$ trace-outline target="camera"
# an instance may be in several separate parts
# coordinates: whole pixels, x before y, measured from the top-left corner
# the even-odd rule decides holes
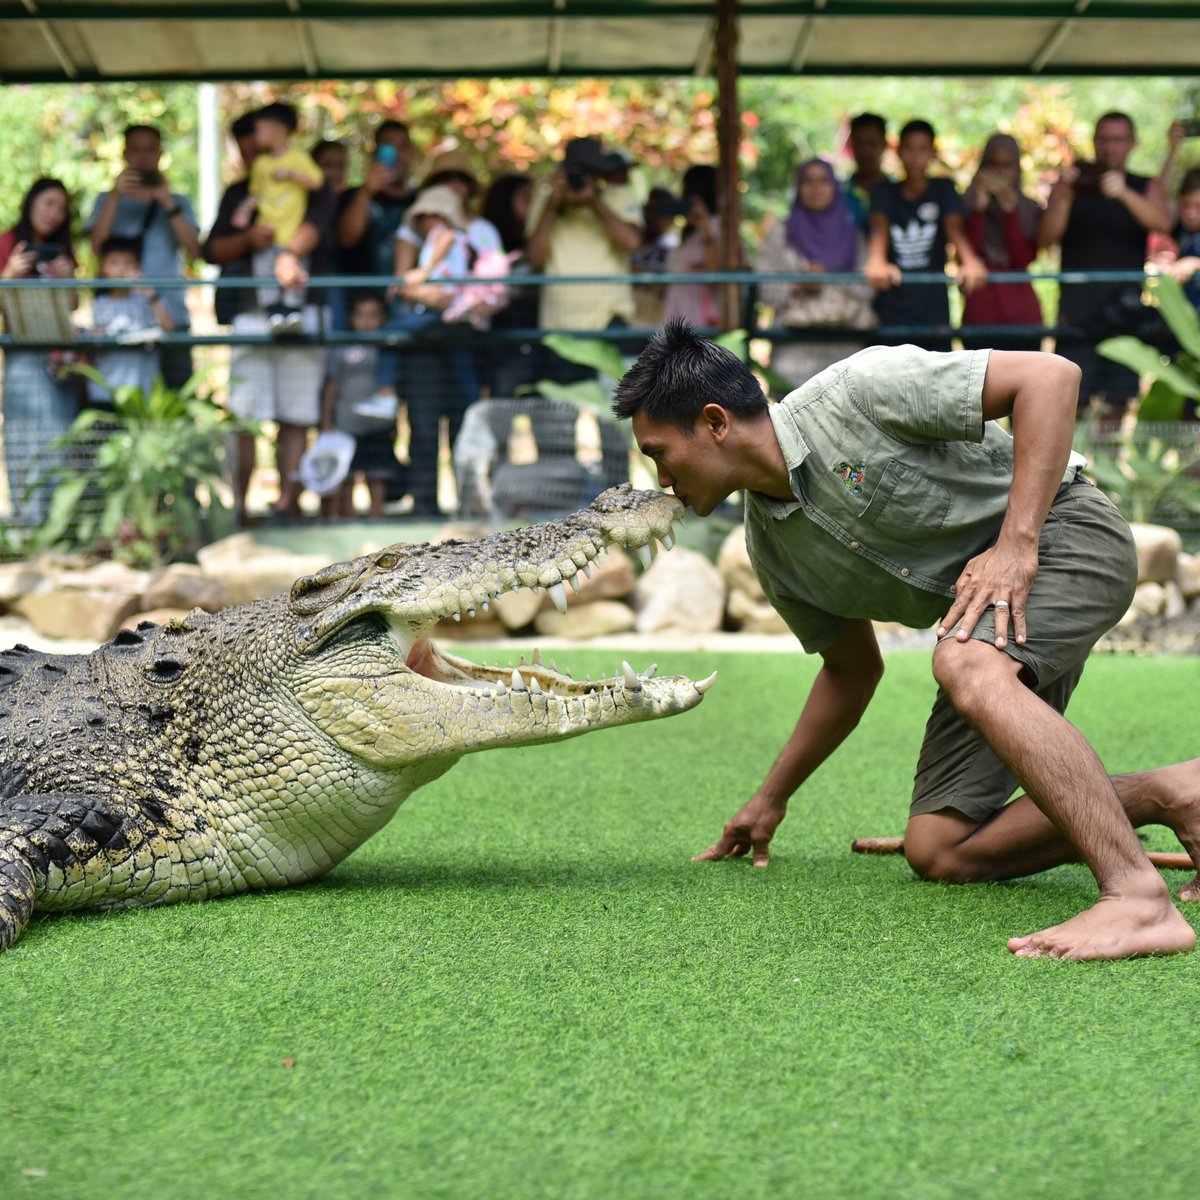
[[[582,166],[572,164],[564,167],[565,178],[568,190],[575,193],[580,192],[587,186],[588,173]]]
[[[57,243],[44,243],[31,246],[34,257],[35,265],[47,264],[55,260],[63,254],[63,247]]]
[[[1075,163],[1078,174],[1074,186],[1077,191],[1094,191],[1099,189],[1101,176],[1104,172],[1098,163],[1085,161]]]
[[[659,213],[665,218],[673,218],[688,217],[694,205],[694,198],[689,196],[682,197],[665,197],[658,201],[657,206]]]
[[[162,181],[162,174],[157,170],[142,170],[140,173],[141,184],[146,187],[157,187]]]

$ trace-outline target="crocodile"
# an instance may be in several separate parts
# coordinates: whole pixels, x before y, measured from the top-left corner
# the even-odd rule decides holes
[[[684,712],[698,704],[713,681],[637,673],[626,662],[615,676],[581,682],[535,653],[527,666],[477,665],[440,648],[430,637],[438,621],[475,615],[507,590],[544,589],[562,612],[568,590],[610,546],[626,547],[647,562],[660,543],[669,550],[683,510],[677,499],[625,485],[603,492],[588,508],[559,520],[467,540],[393,545],[296,580],[289,593],[209,614],[198,610],[161,626],[145,621],[87,655],[47,655],[19,645],[0,654],[0,950],[17,941],[34,913],[195,901],[303,883],[323,875],[386,824],[407,797],[474,750],[535,744]]]

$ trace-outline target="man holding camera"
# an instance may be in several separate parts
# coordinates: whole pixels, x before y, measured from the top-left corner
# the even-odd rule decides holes
[[[531,206],[526,254],[534,269],[548,276],[629,276],[631,255],[641,246],[640,207],[634,194],[622,181],[630,164],[618,153],[605,152],[598,138],[581,136],[567,143],[562,163]],[[627,280],[612,283],[552,284],[543,286],[540,301],[540,326],[546,330],[597,330],[629,322],[634,312],[633,289]]]
[[[150,125],[131,125],[125,129],[123,155],[125,166],[115,179],[113,189],[98,196],[85,226],[96,254],[112,235],[133,239],[140,244],[142,276],[152,279],[183,278],[185,264],[200,255],[199,225],[189,196],[171,191],[169,182],[161,167],[162,140],[160,132]],[[162,347],[162,371],[165,384],[178,389],[192,374],[191,348],[185,345]],[[162,300],[176,331],[187,332],[191,326],[183,288],[163,288]]]
[[[1037,239],[1041,248],[1061,243],[1061,270],[1141,270],[1145,262],[1147,233],[1168,231],[1170,223],[1166,208],[1147,193],[1151,180],[1125,171],[1125,163],[1137,143],[1133,120],[1122,112],[1108,112],[1098,119],[1094,134],[1095,162],[1081,162],[1064,170],[1053,187]],[[1139,285],[1116,282],[1061,286],[1059,323],[1079,330],[1082,337],[1057,347],[1059,353],[1075,362],[1084,373],[1079,393],[1082,404],[1098,396],[1113,416],[1118,418],[1128,400],[1138,394],[1137,374],[1100,356],[1094,348],[1099,341],[1124,331],[1141,310]]]

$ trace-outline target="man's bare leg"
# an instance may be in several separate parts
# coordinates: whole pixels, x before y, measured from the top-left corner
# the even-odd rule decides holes
[[[953,883],[990,882],[1026,876],[1069,862],[1081,861],[1078,852],[1028,796],[1021,796],[981,825],[950,809],[911,817],[902,843],[910,864],[923,878]],[[1186,762],[1110,779],[1126,814],[1134,828],[1158,823],[1172,829],[1196,862],[1200,862],[1200,758]],[[1200,902],[1200,874],[1177,893],[1180,900]]]
[[[307,431],[305,427],[281,422],[277,425],[276,454],[280,486],[279,513],[292,518],[302,516],[298,501],[303,487],[295,477],[306,446]]]
[[[1058,926],[1009,941],[1009,948],[1019,955],[1090,959],[1179,952],[1195,946],[1195,933],[1172,904],[1164,882],[1146,858],[1112,781],[1081,734],[1019,681],[1020,663],[985,643],[942,642],[934,653],[934,674],[961,715],[980,733],[1024,788],[1030,804],[1010,805],[1004,826],[1000,818],[974,829],[964,820],[964,843],[984,838],[971,852],[972,859],[988,847],[1002,855],[1008,875],[1029,873],[1074,858],[1082,859],[1094,873],[1102,893],[1097,904]],[[918,869],[924,845],[921,828],[916,830],[917,840],[907,852]],[[1030,811],[1035,805],[1045,823],[1038,822]],[[1062,842],[1076,850],[1065,854]],[[939,820],[957,820],[936,813]]]

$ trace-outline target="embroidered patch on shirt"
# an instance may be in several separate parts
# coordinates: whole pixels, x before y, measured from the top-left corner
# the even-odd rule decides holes
[[[833,468],[834,473],[840,478],[848,491],[856,495],[862,495],[865,476],[864,463],[858,462],[853,464],[843,461]]]

